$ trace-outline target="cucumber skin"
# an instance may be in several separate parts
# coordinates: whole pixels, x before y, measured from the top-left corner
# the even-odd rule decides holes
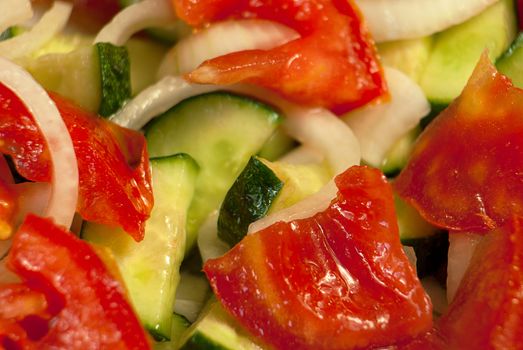
[[[198,332],[192,336],[179,350],[230,350],[211,340],[200,333]]]
[[[511,79],[514,85],[522,89],[523,87],[523,32],[520,32],[517,37],[509,48],[496,62],[496,66],[499,71]]]
[[[96,47],[100,63],[101,93],[101,101],[98,113],[102,116],[107,117],[113,114],[122,106],[125,101],[131,98],[131,93],[130,60],[128,52],[126,48],[113,45],[109,43],[96,43]]]
[[[248,163],[227,193],[221,207],[218,219],[218,237],[232,246],[240,242],[247,233],[249,224],[266,215],[274,199],[283,187],[283,182],[274,174],[272,170],[255,157],[251,157]]]
[[[0,41],[3,41],[11,38],[15,35],[12,27],[9,27],[1,33],[0,34]]]

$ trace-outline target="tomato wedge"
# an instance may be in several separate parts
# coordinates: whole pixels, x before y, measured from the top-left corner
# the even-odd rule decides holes
[[[0,177],[0,239],[6,239],[11,236],[11,234],[14,228],[14,222],[17,206],[18,201],[15,194],[10,186]]]
[[[449,307],[447,314],[443,316],[438,325],[440,332],[447,340],[449,349],[521,349],[523,336],[523,266],[523,218],[517,217],[509,219],[506,225],[486,235],[479,244],[453,301]]]
[[[0,334],[0,339],[4,338],[13,343],[19,344],[17,340],[27,341],[37,349],[150,349],[150,344],[146,334],[125,296],[125,289],[109,271],[100,258],[89,244],[79,239],[69,232],[56,226],[49,220],[29,215],[14,236],[12,248],[8,256],[7,266],[22,278],[23,284],[46,296],[47,310],[53,316],[49,323],[35,320],[28,324],[14,317],[7,317],[2,311],[6,307],[0,307],[0,333],[5,332],[1,325],[12,325],[4,328],[15,330],[17,326],[27,332],[27,339],[20,339],[20,332],[15,332],[14,337],[9,333]],[[42,328],[38,334],[33,334],[38,327]],[[0,292],[0,300],[5,301],[2,294]]]
[[[140,133],[125,129],[84,111],[72,103],[54,94],[50,94],[58,108],[70,134],[78,161],[80,186],[79,201],[77,209],[84,219],[112,226],[121,226],[137,240],[142,240],[144,232],[144,222],[149,216],[153,203],[149,165],[145,139]],[[0,152],[11,156],[19,173],[30,181],[50,181],[51,176],[49,155],[42,137],[39,132],[33,119],[23,104],[11,90],[0,84],[0,102],[2,106],[0,113]]]
[[[301,104],[327,107],[336,113],[341,114],[386,94],[387,90],[386,84],[373,42],[365,26],[361,14],[352,0],[305,0],[301,1],[285,0],[257,1],[241,0],[172,0],[177,11],[177,15],[191,25],[200,26],[210,22],[231,18],[258,18],[276,21],[295,29],[302,37],[270,50],[250,50],[237,52],[211,59],[187,76],[189,80],[199,83],[226,84],[245,82],[256,84],[273,90],[291,100]]]
[[[416,207],[427,220],[436,225],[450,230],[474,232],[485,232],[502,224],[514,214],[523,215],[523,183],[522,179],[523,157],[523,91],[513,86],[509,79],[498,73],[485,53],[481,58],[462,94],[428,126],[417,142],[407,165],[393,184],[399,195]]]
[[[391,188],[378,170],[356,166],[337,177],[338,195],[326,210],[307,219],[296,220],[290,223],[279,222],[263,230],[248,236],[221,258],[207,261],[204,270],[217,297],[228,311],[261,340],[280,349],[347,349],[386,345],[415,336],[428,330],[432,324],[432,305],[402,249],[398,232]]]

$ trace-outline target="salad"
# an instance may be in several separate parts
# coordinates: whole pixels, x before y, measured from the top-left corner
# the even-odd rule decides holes
[[[0,349],[523,349],[523,233],[522,168],[523,36],[518,18],[523,3],[512,0],[397,0],[256,0],[118,0],[53,1],[1,0],[0,13]]]

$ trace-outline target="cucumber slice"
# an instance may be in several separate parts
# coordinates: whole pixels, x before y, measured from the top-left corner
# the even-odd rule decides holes
[[[521,31],[510,47],[498,60],[496,63],[496,65],[499,71],[510,78],[516,87],[523,88],[523,33]]]
[[[56,53],[44,55],[32,60],[24,62],[25,67],[43,87],[69,98],[85,109],[94,113],[98,113],[103,116],[108,116],[116,111],[131,96],[130,79],[130,64],[127,49],[106,43],[99,43],[94,46],[82,47],[67,53]]]
[[[135,95],[148,86],[156,82],[156,78],[157,70],[164,57],[164,56],[168,49],[166,46],[147,40],[137,38],[133,38],[127,41],[126,46],[128,50],[130,59],[132,95]]]
[[[409,158],[413,148],[415,142],[421,131],[421,128],[418,126],[409,132],[395,143],[393,146],[388,152],[383,161],[380,168],[386,176],[391,177],[397,176],[406,164]]]
[[[154,350],[171,350],[178,349],[178,344],[182,336],[184,335],[191,324],[184,316],[175,313],[174,312],[172,316],[171,329],[171,340],[169,341],[156,342],[152,345]]]
[[[319,190],[324,184],[328,182],[330,177],[326,168],[316,164],[289,164],[281,162],[269,162],[260,158],[253,157],[229,190],[222,204],[218,219],[218,237],[232,246],[240,242],[247,233],[250,224],[268,214],[290,206]]]
[[[152,156],[160,156],[184,151],[195,158],[202,169],[197,181],[195,198],[191,205],[188,216],[187,241],[186,250],[191,249],[194,245],[199,227],[212,210],[218,209],[226,193],[248,161],[250,157],[258,152],[273,133],[281,120],[280,115],[270,107],[250,99],[222,92],[199,95],[185,100],[151,122],[146,128],[146,135],[149,151]]]
[[[263,347],[252,338],[248,332],[244,329],[230,316],[226,312],[218,301],[214,300],[210,302],[201,316],[189,329],[182,339],[180,350],[207,350],[211,349],[222,350],[261,350]]]
[[[242,240],[247,233],[249,224],[266,215],[271,205],[283,186],[283,182],[276,176],[272,170],[259,159],[252,156],[247,165],[227,193],[221,207],[218,219],[218,237],[233,246]]]
[[[411,245],[410,242],[413,242],[418,239],[432,236],[439,232],[440,230],[423,219],[416,209],[404,201],[398,196],[394,195],[394,199],[395,207],[398,220],[398,224],[401,242],[405,245]]]
[[[274,161],[281,157],[290,151],[297,146],[297,142],[293,138],[289,136],[285,133],[281,127],[275,131],[263,146],[258,155],[260,157],[265,159],[269,161]]]
[[[509,46],[516,34],[516,14],[513,0],[501,0],[470,20],[435,35],[432,52],[420,80],[420,84],[430,102],[438,104],[447,104],[460,94],[475,66],[482,52],[488,48],[489,58],[494,59],[501,55]]]
[[[398,69],[410,77],[413,81],[418,82],[421,75],[429,58],[433,41],[433,36],[431,36],[420,38],[387,42],[377,44],[377,48],[383,64],[386,66]]]
[[[12,27],[7,28],[7,29],[0,33],[0,41],[6,40],[12,38],[14,36],[13,29]]]
[[[155,205],[146,226],[144,240],[138,243],[119,228],[110,228],[91,223],[84,224],[82,231],[82,238],[99,245],[110,248],[116,259],[125,282],[130,294],[131,300],[141,320],[152,335],[159,340],[170,339],[173,306],[175,293],[180,279],[179,270],[184,255],[186,234],[185,228],[187,211],[194,194],[194,186],[198,171],[198,167],[193,159],[184,153],[168,157],[151,159],[153,190]]]

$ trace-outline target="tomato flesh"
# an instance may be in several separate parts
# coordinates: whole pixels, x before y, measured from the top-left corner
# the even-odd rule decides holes
[[[256,18],[272,20],[282,23],[296,30],[302,37],[270,50],[250,50],[236,52],[209,60],[186,77],[190,80],[199,83],[228,84],[243,82],[253,83],[273,90],[285,97],[301,104],[326,107],[337,113],[341,114],[386,94],[386,85],[373,42],[369,35],[358,10],[352,1],[308,0],[303,1],[281,0],[262,1],[236,0],[204,0],[200,1],[182,0],[173,0],[178,16],[193,25],[200,26],[206,23],[231,18]]]
[[[144,232],[144,222],[149,216],[153,203],[148,156],[144,137],[140,133],[122,128],[84,111],[72,103],[54,94],[49,94],[56,104],[70,134],[78,161],[80,190],[77,209],[84,219],[112,226],[121,226],[137,240],[142,240]],[[11,90],[0,84],[0,102],[2,106],[0,113],[0,152],[11,156],[19,173],[24,177],[32,181],[50,181],[51,174],[49,153],[33,119],[27,109]]]
[[[514,214],[523,215],[523,180],[521,170],[523,166],[523,111],[523,91],[513,86],[510,81],[495,70],[485,54],[483,55],[467,85],[460,96],[428,126],[417,142],[407,165],[397,178],[394,184],[399,195],[416,207],[427,220],[436,225],[450,230],[474,232],[485,232],[502,224]]]
[[[126,298],[124,287],[115,279],[95,252],[89,245],[68,232],[56,226],[48,220],[29,215],[14,236],[12,248],[8,256],[7,266],[18,275],[30,289],[46,296],[47,310],[54,316],[38,339],[31,339],[30,343],[37,349],[149,349],[150,345],[146,334]],[[9,318],[2,314],[3,306],[0,310],[0,332],[4,331],[1,326],[11,323],[23,327],[23,322],[13,323],[13,317]],[[16,343],[20,332],[16,333],[14,339],[10,333],[0,335]],[[0,291],[0,301],[5,299]],[[34,327],[30,327],[26,327],[28,332]]]
[[[417,335],[431,328],[432,306],[402,248],[399,238],[391,189],[379,171],[364,167],[353,167],[337,177],[338,194],[327,210],[307,219],[296,220],[290,223],[279,222],[259,232],[247,236],[223,257],[206,262],[204,270],[216,295],[228,311],[261,340],[280,349],[346,349],[390,344]]]

